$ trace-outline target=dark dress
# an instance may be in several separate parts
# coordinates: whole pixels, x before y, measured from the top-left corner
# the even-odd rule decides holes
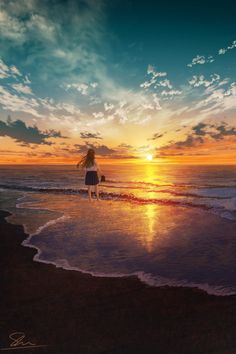
[[[99,183],[99,179],[98,176],[97,171],[87,171],[85,177],[85,185],[97,185]]]

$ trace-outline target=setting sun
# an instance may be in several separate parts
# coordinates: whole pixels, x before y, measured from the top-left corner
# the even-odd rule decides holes
[[[146,160],[151,161],[152,161],[153,157],[153,155],[152,154],[148,154],[146,157]]]

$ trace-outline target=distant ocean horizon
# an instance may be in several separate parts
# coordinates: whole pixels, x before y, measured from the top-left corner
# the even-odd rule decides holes
[[[22,224],[30,235],[23,245],[37,248],[38,253],[34,260],[53,264],[68,269],[75,269],[99,276],[119,276],[135,274],[143,281],[155,286],[168,285],[198,287],[214,294],[223,295],[236,294],[235,264],[236,258],[236,165],[184,165],[138,164],[104,164],[102,168],[107,181],[100,184],[101,202],[88,203],[83,174],[72,165],[0,165],[0,209],[7,210],[13,214],[8,218],[9,222]]]

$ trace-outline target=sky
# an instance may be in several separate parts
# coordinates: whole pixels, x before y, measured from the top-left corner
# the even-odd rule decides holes
[[[223,4],[207,0],[195,2],[185,1],[172,1],[166,2],[131,0],[53,0],[49,1],[25,0],[0,0],[0,164],[73,163],[91,147],[95,149],[97,156],[105,163],[144,162],[149,154],[156,163],[236,164],[236,27],[234,5],[233,1],[226,0]]]

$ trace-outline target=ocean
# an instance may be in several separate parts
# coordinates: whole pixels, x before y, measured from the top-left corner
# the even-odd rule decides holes
[[[29,236],[23,243],[24,246],[33,247],[39,250],[33,260],[53,264],[59,267],[87,272],[96,276],[112,276],[137,275],[142,281],[155,286],[182,286],[197,287],[211,294],[222,295],[236,294],[236,166],[210,165],[161,165],[150,162],[142,164],[103,164],[102,169],[107,181],[100,184],[101,201],[88,202],[83,173],[71,165],[49,166],[10,166],[4,165],[0,166],[0,209],[13,213],[8,219],[10,223],[23,224]]]

